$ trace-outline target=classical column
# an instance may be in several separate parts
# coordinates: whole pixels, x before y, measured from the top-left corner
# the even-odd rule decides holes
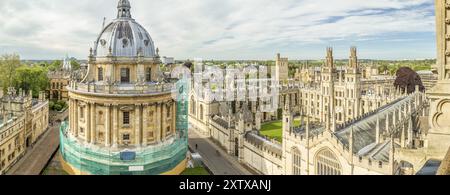
[[[176,120],[177,112],[176,114],[177,110],[176,107],[177,105],[175,101],[173,101],[172,104],[172,111],[171,115],[172,121],[172,133],[175,134],[176,132]]]
[[[116,104],[114,105],[113,106],[113,112],[112,116],[113,126],[113,135],[112,144],[115,149],[118,145],[119,137],[119,124],[118,109],[118,105]]]
[[[135,145],[138,147],[140,147],[142,142],[141,141],[141,127],[142,109],[142,105],[140,104],[136,104],[135,107]]]
[[[149,126],[148,128],[149,111],[149,104],[143,104],[143,116],[142,133],[142,146],[147,146],[148,138]]]
[[[167,134],[166,130],[167,122],[167,103],[165,102],[161,105],[162,107],[162,113],[161,111],[162,117],[161,116],[162,124],[162,128],[161,126],[162,132],[161,130],[162,134],[162,140],[165,141],[166,139]]]
[[[96,144],[96,132],[97,134],[96,125],[96,107],[95,103],[91,103],[90,110],[91,115],[90,113],[91,133],[91,142],[89,143],[93,144]]]
[[[106,147],[110,147],[111,145],[111,105],[109,104],[105,104],[106,109],[105,118],[105,145]]]
[[[69,103],[68,101],[69,105],[69,128],[71,129],[69,129],[72,135],[74,135],[74,129],[73,125],[74,127],[73,114],[73,103],[72,99],[69,99]]]
[[[91,141],[91,115],[90,117],[91,113],[90,111],[91,109],[91,104],[89,103],[86,104],[86,109],[85,113],[86,113],[85,119],[86,123],[85,140],[88,143],[92,142]]]
[[[162,107],[161,103],[156,103],[155,105],[156,109],[156,113],[154,115],[154,120],[156,123],[155,134],[156,132],[156,141],[159,142],[162,140],[162,136],[163,132],[161,126],[162,125],[161,122],[162,119],[161,114],[162,116],[161,105]]]
[[[73,119],[72,123],[73,121],[74,132],[75,132],[74,136],[77,137],[78,137],[79,133],[78,122],[79,124],[79,113],[78,100],[74,100],[73,106],[74,105],[73,109],[74,111]]]

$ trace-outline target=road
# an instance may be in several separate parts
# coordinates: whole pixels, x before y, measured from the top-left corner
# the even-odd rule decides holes
[[[59,145],[59,129],[60,123],[54,122],[54,126],[49,126],[49,128],[35,144],[32,148],[28,148],[25,155],[5,174],[9,175],[39,175],[44,168],[57,150]],[[57,117],[62,119],[66,117],[68,112],[66,112]]]
[[[189,144],[191,148],[195,149],[195,145],[197,144],[198,148],[197,152],[202,156],[203,161],[208,168],[212,171],[214,175],[253,175],[245,168],[233,157],[232,157],[213,143],[207,137],[201,136],[193,130],[189,129]],[[219,151],[220,155],[217,154],[217,151]]]

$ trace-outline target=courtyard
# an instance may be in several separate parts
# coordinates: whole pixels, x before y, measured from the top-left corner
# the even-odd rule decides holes
[[[282,129],[283,123],[282,125],[282,120],[276,120],[278,121],[267,122],[269,123],[264,123],[261,127],[260,134],[269,138],[270,139],[274,139],[278,141],[278,142],[282,142]],[[296,118],[294,121],[294,126],[296,127],[301,125],[301,120],[300,118]]]

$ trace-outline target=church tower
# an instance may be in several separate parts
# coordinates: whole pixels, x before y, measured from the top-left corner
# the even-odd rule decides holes
[[[322,83],[321,89],[323,94],[321,103],[322,105],[322,122],[325,122],[326,130],[334,131],[336,122],[335,115],[335,92],[334,88],[335,82],[336,68],[334,63],[333,50],[330,46],[327,50],[327,55],[325,65],[322,69],[322,80],[321,85]]]
[[[348,65],[346,69],[345,80],[346,85],[345,88],[345,109],[346,107],[345,113],[346,119],[343,120],[346,121],[350,118],[355,118],[362,114],[361,111],[361,73],[359,67],[357,53],[357,47],[350,47],[350,54],[349,61]]]
[[[288,58],[282,58],[280,54],[278,53],[276,57],[275,66],[275,71],[276,73],[275,78],[277,81],[284,82],[288,80],[289,78],[289,69],[288,64],[289,66]]]

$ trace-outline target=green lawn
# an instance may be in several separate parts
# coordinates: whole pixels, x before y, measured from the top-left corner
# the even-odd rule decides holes
[[[203,167],[197,167],[195,168],[189,168],[184,171],[181,175],[210,175],[207,170]]]
[[[280,119],[279,121],[275,121],[263,124],[261,127],[261,132],[260,130],[261,135],[263,135],[269,137],[270,139],[274,139],[280,142],[282,142],[282,122]],[[294,122],[294,126],[300,126],[301,122],[301,120],[299,119],[295,119]]]

